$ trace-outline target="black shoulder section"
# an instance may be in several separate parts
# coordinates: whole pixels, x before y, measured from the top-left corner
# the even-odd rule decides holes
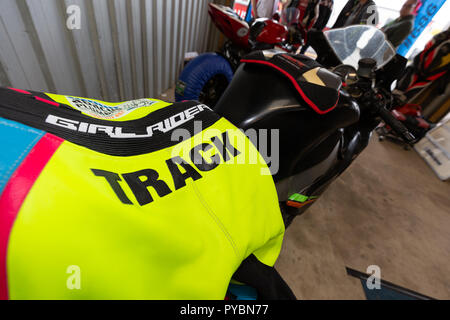
[[[43,93],[5,88],[0,88],[0,116],[47,132],[71,142],[105,154],[120,156],[129,156],[143,154],[155,151],[175,145],[181,141],[177,139],[172,139],[172,133],[177,129],[183,129],[191,136],[197,133],[195,129],[202,130],[214,124],[220,117],[207,106],[195,101],[190,101],[172,104],[164,108],[155,111],[139,119],[127,121],[111,121],[93,118],[85,115],[67,105],[56,103]],[[198,121],[195,127],[194,121]],[[178,139],[183,135],[177,135]]]

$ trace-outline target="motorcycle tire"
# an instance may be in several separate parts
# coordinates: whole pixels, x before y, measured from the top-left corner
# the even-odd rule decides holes
[[[206,53],[200,55],[187,64],[180,76],[177,82],[175,92],[175,100],[178,102],[186,100],[196,100],[211,107],[215,105],[233,77],[233,71],[230,64],[225,58],[218,54],[214,53]]]

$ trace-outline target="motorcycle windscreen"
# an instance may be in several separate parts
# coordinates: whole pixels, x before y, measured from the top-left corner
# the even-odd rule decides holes
[[[330,112],[336,107],[339,97],[339,93],[342,83],[339,77],[324,68],[318,63],[309,57],[302,55],[296,55],[274,50],[266,50],[264,51],[255,51],[244,57],[241,62],[265,65],[286,77],[292,84],[304,102],[316,112],[319,114],[324,114]]]
[[[367,58],[373,58],[377,63],[377,69],[382,67],[395,56],[395,51],[391,44],[386,38],[385,34],[380,30],[375,27],[368,25],[356,25],[343,28],[333,29],[325,31],[324,34],[330,46],[336,54],[343,64],[351,65],[355,68],[358,68],[358,63],[360,59]]]

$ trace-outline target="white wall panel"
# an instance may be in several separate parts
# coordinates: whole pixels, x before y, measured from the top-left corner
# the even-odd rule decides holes
[[[84,96],[114,101],[157,96],[174,84],[181,70],[184,53],[188,51],[206,52],[216,49],[220,38],[207,13],[207,4],[214,0],[2,0],[2,10],[0,10],[0,85],[33,90]],[[65,24],[69,16],[66,11],[69,5],[78,5],[81,11],[81,29],[69,30]],[[232,1],[222,0],[213,2],[230,4]]]

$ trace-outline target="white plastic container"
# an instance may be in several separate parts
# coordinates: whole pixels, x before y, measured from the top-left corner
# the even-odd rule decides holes
[[[441,180],[446,180],[450,178],[450,116],[445,119],[434,128],[427,133],[419,142],[415,144],[414,148],[419,154],[429,165]]]

